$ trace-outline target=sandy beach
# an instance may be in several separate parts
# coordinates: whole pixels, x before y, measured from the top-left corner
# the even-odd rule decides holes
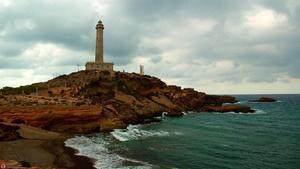
[[[64,145],[64,141],[71,136],[65,136],[59,133],[51,132],[28,126],[20,125],[18,132],[23,138],[11,141],[0,141],[0,160],[15,160],[19,162],[27,162],[32,165],[37,166],[43,168],[71,169],[83,169],[81,168],[90,169],[94,169],[92,160],[86,157],[74,155],[78,152],[73,149]]]

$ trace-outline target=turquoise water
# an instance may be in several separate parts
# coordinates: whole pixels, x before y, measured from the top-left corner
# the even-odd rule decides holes
[[[67,141],[67,145],[78,149],[81,154],[97,159],[96,168],[162,168],[215,169],[281,169],[300,169],[300,95],[275,95],[271,96],[281,101],[273,103],[251,103],[246,101],[258,98],[258,96],[251,95],[241,95],[236,97],[242,104],[246,104],[257,110],[255,114],[224,113],[194,113],[190,112],[181,118],[174,118],[162,117],[163,122],[145,125],[129,126],[127,130],[117,130],[108,135],[96,134],[84,136],[79,136]]]

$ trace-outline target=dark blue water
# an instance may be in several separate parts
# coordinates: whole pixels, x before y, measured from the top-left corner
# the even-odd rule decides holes
[[[143,126],[130,126],[128,130],[118,130],[109,135],[94,135],[85,137],[84,144],[92,144],[98,143],[98,148],[101,144],[105,148],[105,153],[111,155],[104,159],[104,155],[96,151],[94,152],[86,151],[81,154],[90,154],[91,157],[103,159],[98,164],[98,168],[105,166],[109,168],[121,168],[125,166],[133,168],[163,168],[216,169],[289,169],[300,169],[300,95],[274,95],[270,97],[280,100],[280,102],[270,103],[251,103],[246,101],[256,99],[260,96],[250,95],[240,95],[236,98],[243,104],[247,104],[258,111],[254,114],[218,113],[189,113],[181,118],[170,118],[164,117],[162,122]],[[92,153],[101,155],[97,157]],[[112,162],[106,159],[114,159]]]

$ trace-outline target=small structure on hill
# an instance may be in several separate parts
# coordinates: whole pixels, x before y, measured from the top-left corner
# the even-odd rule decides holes
[[[140,65],[140,75],[144,75],[144,65]]]
[[[114,64],[112,63],[104,62],[103,55],[103,35],[104,25],[103,25],[101,20],[99,20],[97,25],[96,26],[96,40],[95,57],[95,62],[87,62],[86,65],[86,70],[93,70],[108,71],[113,72],[113,68]]]

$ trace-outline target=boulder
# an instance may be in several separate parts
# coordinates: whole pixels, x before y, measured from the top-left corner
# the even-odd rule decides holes
[[[17,130],[21,128],[17,126],[13,126],[2,124],[0,122],[0,141],[11,141],[16,140],[22,138],[17,131]]]
[[[224,96],[210,95],[206,95],[205,98],[205,104],[207,105],[220,106],[224,103],[235,103],[238,101],[232,96]]]
[[[158,118],[152,118],[150,119],[145,119],[142,123],[142,124],[146,124],[151,123],[159,122],[162,120]]]
[[[112,129],[124,129],[128,126],[125,123],[118,118],[109,118],[105,119],[101,119],[100,122],[100,131],[103,132],[109,132],[114,130]]]
[[[180,117],[184,115],[182,112],[176,111],[169,111],[171,112],[167,112],[165,115],[168,117]]]
[[[250,100],[250,102],[275,102],[278,100],[268,97],[261,97],[257,100]]]
[[[203,107],[202,111],[207,112],[219,112],[223,113],[227,112],[231,112],[240,113],[238,112],[245,113],[251,113],[256,112],[249,107],[250,106],[240,105],[225,105],[223,106],[207,106]]]
[[[23,161],[19,162],[14,160],[0,160],[0,168],[3,169],[1,168],[6,169],[6,168],[9,169],[40,169],[40,167],[34,166],[32,166],[29,162]]]

